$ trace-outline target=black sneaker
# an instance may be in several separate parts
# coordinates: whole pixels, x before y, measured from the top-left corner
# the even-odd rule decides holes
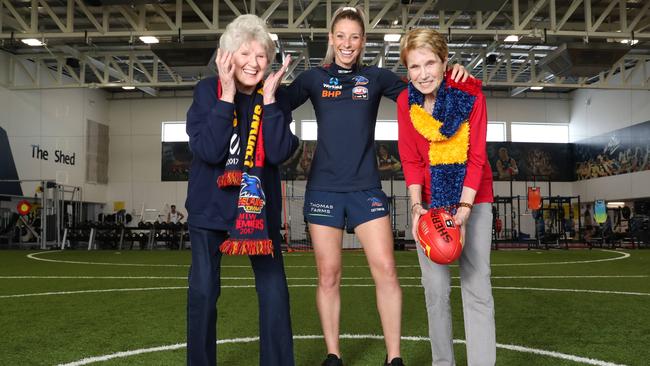
[[[384,366],[405,366],[403,362],[402,358],[399,357],[393,358],[389,364],[386,358],[386,363],[385,361]]]
[[[343,362],[342,361],[339,357],[334,354],[328,354],[326,358],[321,365],[322,366],[343,366]]]

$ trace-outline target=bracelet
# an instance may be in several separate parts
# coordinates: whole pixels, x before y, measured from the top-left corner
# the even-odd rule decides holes
[[[423,208],[424,208],[420,202],[415,202],[417,203],[412,204],[411,209],[412,212],[413,210],[414,209],[416,205],[418,205]]]
[[[465,202],[459,202],[458,205],[458,207],[465,207],[471,210],[473,207],[473,205],[469,203]]]

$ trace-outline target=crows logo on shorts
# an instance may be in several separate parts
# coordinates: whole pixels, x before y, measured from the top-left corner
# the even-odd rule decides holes
[[[370,212],[380,212],[385,211],[385,208],[383,203],[382,200],[376,197],[371,197],[367,199],[370,203],[370,208],[371,206]]]

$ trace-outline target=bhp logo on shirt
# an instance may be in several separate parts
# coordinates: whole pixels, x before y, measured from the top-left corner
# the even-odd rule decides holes
[[[340,90],[322,90],[322,97],[325,98],[335,98],[339,97],[342,93],[342,91]]]

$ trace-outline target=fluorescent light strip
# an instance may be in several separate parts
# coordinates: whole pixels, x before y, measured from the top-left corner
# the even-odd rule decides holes
[[[139,38],[143,43],[148,44],[154,44],[159,43],[159,39],[157,37],[151,36],[140,36]]]
[[[385,34],[384,37],[384,41],[387,42],[396,42],[400,41],[401,37],[401,35],[399,34]]]
[[[22,42],[30,46],[42,46],[44,43],[41,41],[37,39],[31,38],[27,38],[29,39],[22,39]]]

